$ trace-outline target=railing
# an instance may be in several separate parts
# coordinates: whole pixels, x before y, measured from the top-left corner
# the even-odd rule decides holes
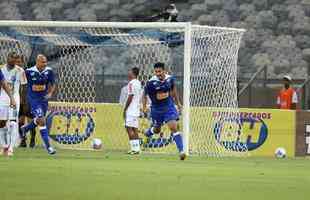
[[[243,78],[238,79],[238,89],[242,82],[243,87],[238,91],[239,104],[241,102],[241,106],[248,107],[275,107],[276,98],[276,92],[278,87],[283,84],[283,79],[267,79],[267,66],[262,66],[252,75],[250,79],[241,79]],[[296,88],[297,92],[300,97],[300,107],[298,108],[305,109],[310,109],[310,89],[309,85],[310,81],[310,76],[305,79],[293,79],[293,87]],[[253,88],[254,82],[261,85],[259,94],[253,94]],[[253,97],[256,98],[256,102],[253,101]],[[257,88],[256,87],[254,91],[257,92]],[[263,76],[259,76],[262,74],[263,72]],[[269,95],[268,97],[268,93],[270,93]],[[262,93],[264,96],[262,97]]]
[[[248,105],[251,105],[252,103],[252,85],[253,83],[261,73],[262,72],[264,72],[263,83],[263,88],[266,88],[267,82],[267,66],[262,66],[254,73],[246,85],[243,86],[241,90],[238,91],[238,98],[240,98],[244,93],[247,89],[249,91],[248,96]]]
[[[309,98],[308,91],[309,93],[309,88],[308,86],[310,81],[310,77],[307,77],[307,79],[305,79],[303,83],[299,86],[299,90],[300,89],[302,90],[301,95],[301,108],[305,110],[308,109],[309,109]]]

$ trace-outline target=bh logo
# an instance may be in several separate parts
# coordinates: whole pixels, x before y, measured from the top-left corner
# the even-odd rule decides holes
[[[256,149],[263,145],[267,138],[268,134],[268,127],[262,119],[248,117],[250,118],[240,118],[240,120],[236,120],[228,119],[222,120],[216,123],[214,129],[214,134],[217,141],[219,143],[227,149],[240,152],[246,150],[251,151]]]
[[[78,144],[82,142],[87,140],[94,132],[95,124],[93,119],[89,112],[74,110],[66,111],[51,111],[47,117],[47,126],[50,132],[50,137],[55,141],[61,144],[68,144],[66,145]]]

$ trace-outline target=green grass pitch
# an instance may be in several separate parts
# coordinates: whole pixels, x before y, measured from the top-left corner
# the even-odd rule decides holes
[[[151,200],[155,199],[162,200],[166,199],[173,200],[194,200],[201,199],[220,200],[224,199],[231,200],[239,199],[260,200],[276,199],[287,200],[310,200],[310,159],[306,158],[296,159],[252,158],[219,158],[191,157],[184,162],[180,161],[173,155],[149,155],[129,156],[122,153],[58,150],[58,154],[54,156],[49,156],[42,149],[26,150],[18,149],[14,158],[0,157],[0,200],[60,200],[79,200],[94,199],[111,200],[115,199],[124,200]]]

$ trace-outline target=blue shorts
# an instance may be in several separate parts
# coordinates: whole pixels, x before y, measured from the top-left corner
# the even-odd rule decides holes
[[[45,117],[46,114],[48,110],[48,102],[46,101],[29,101],[30,106],[31,110],[31,113],[34,118],[38,118]]]
[[[178,121],[179,119],[179,114],[176,109],[175,107],[170,107],[166,112],[158,111],[154,109],[151,110],[151,114],[152,124],[153,127],[158,128],[167,123],[170,121]]]

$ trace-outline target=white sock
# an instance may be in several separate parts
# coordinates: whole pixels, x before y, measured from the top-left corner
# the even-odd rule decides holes
[[[18,144],[19,134],[18,126],[17,122],[13,121],[10,121],[9,124],[8,133],[10,137],[10,141],[9,146],[13,148],[17,146],[18,145],[17,142]]]
[[[134,140],[129,140],[130,147],[131,151],[134,151]]]
[[[0,147],[7,147],[6,142],[6,138],[7,128],[6,127],[4,128],[0,128]]]
[[[6,124],[7,129],[6,134],[6,145],[9,147],[11,143],[11,137],[12,139],[11,134],[10,122],[8,120]]]
[[[140,150],[140,143],[139,139],[132,140],[133,142],[133,150],[139,152]]]

